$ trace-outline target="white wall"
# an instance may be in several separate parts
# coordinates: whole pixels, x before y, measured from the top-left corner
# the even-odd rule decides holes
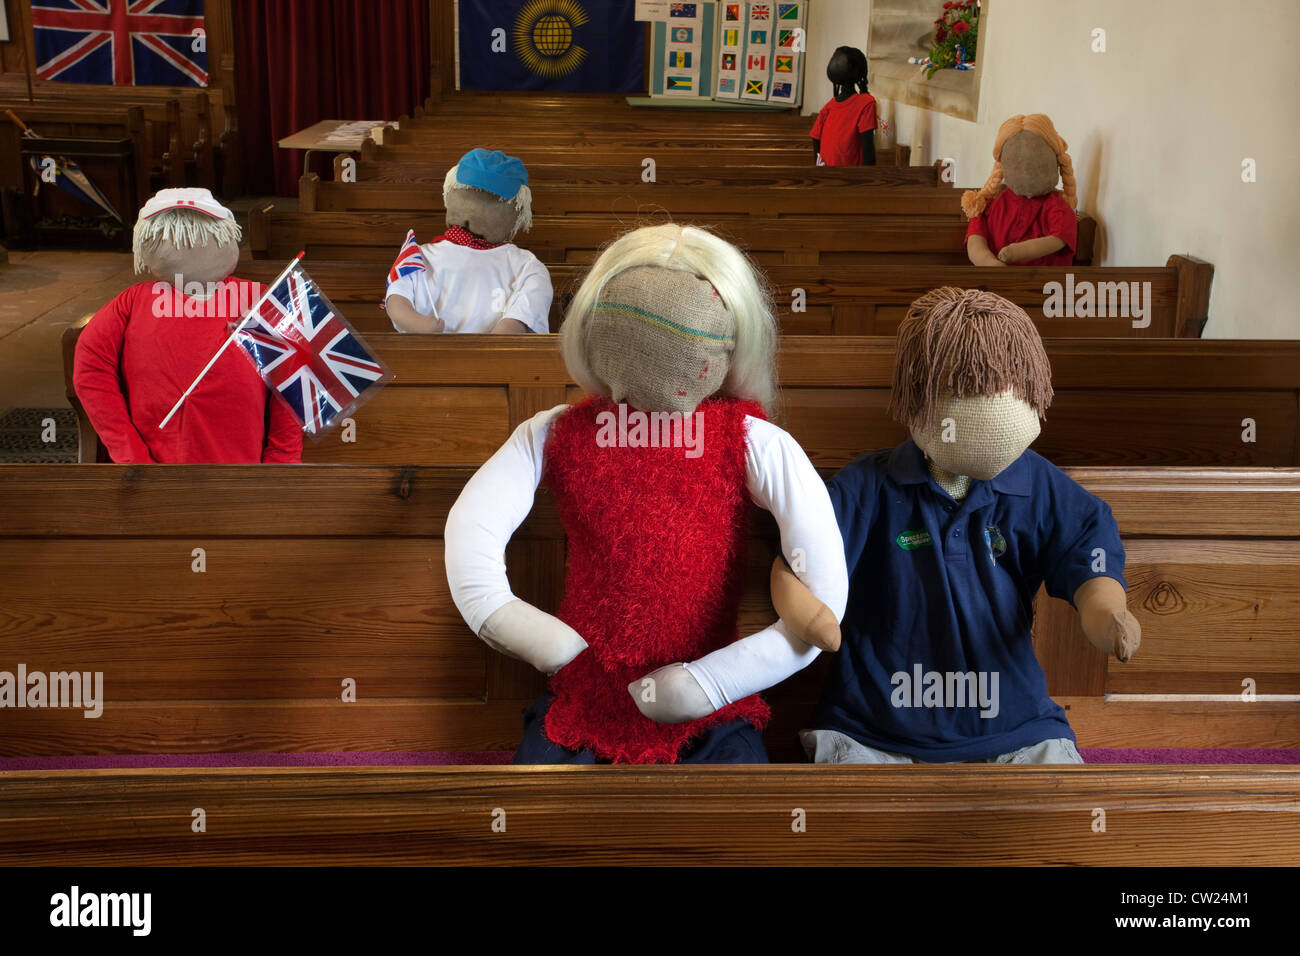
[[[894,108],[898,142],[915,145],[913,162],[927,164],[940,156],[955,159],[958,184],[978,187],[989,175],[997,126],[1016,113],[1047,112],[1071,147],[1082,210],[1098,220],[1100,263],[1112,265],[1162,265],[1173,252],[1204,258],[1215,265],[1207,338],[1300,338],[1300,273],[1293,244],[1300,236],[1300,181],[1291,167],[1300,152],[1295,96],[1300,87],[1300,63],[1293,32],[1300,6],[1293,0],[1087,0],[985,0],[986,20],[981,31],[982,80],[978,123],[899,105]],[[869,0],[812,0],[808,45],[806,110],[813,113],[831,95],[823,67],[834,47],[846,42],[865,48]],[[1241,182],[1243,157],[1256,159],[1258,182]],[[1092,29],[1106,29],[1107,53],[1092,53]]]

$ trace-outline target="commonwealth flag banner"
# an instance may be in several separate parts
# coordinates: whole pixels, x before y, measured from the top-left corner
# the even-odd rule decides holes
[[[634,18],[635,0],[459,0],[459,44],[458,59],[460,88],[468,90],[544,90],[551,91],[633,93],[644,91],[645,30]]]

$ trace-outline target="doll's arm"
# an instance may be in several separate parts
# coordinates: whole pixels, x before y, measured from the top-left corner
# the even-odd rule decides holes
[[[778,615],[792,634],[804,642],[830,652],[838,652],[841,642],[841,634],[837,617],[796,575],[782,555],[778,555],[773,564],[770,577],[771,600]]]
[[[1073,601],[1080,614],[1081,625],[1088,640],[1104,653],[1115,657],[1122,662],[1127,662],[1140,645],[1141,629],[1137,620],[1127,609],[1125,589],[1117,579],[1101,576],[1088,579],[1075,590]]]
[[[876,165],[876,159],[874,139],[875,132],[874,129],[860,133],[862,162],[861,165],[868,166],[872,166]]]
[[[510,537],[530,512],[542,472],[545,440],[552,420],[567,406],[558,406],[521,424],[507,442],[471,477],[449,513],[444,535],[446,572],[453,601],[472,630],[492,647],[525,661],[544,673],[554,673],[588,646],[580,635],[555,617],[516,598],[511,590],[505,567],[505,549]]]
[[[491,331],[508,334],[533,332],[544,333],[550,331],[550,313],[553,297],[553,288],[548,269],[535,257],[521,251],[515,254],[526,257],[513,284],[503,310],[502,318]]]
[[[386,310],[395,327],[404,332],[415,333],[437,333],[445,331],[445,321],[434,315],[426,315],[417,311],[411,301],[402,294],[389,294],[385,301]]]
[[[524,334],[531,331],[527,325],[520,320],[509,318],[503,318],[490,330],[494,334]]]
[[[843,544],[826,486],[794,439],[774,424],[750,418],[747,454],[748,490],[755,503],[773,514],[780,530],[782,553],[797,558],[798,576],[838,621],[847,606],[848,582]],[[674,723],[698,718],[777,683],[811,663],[821,651],[795,636],[783,620],[690,663],[669,665],[646,676],[654,681],[653,701],[643,680],[631,683],[628,688],[643,715],[660,722]]]
[[[1064,240],[1056,236],[1045,236],[1008,244],[1000,249],[997,255],[997,259],[1004,263],[1016,262],[1034,259],[1053,254],[1064,248],[1066,244]]]
[[[1006,266],[1005,262],[992,253],[986,238],[982,235],[970,235],[966,242],[966,247],[969,261],[976,266]]]
[[[105,305],[95,314],[79,335],[75,352],[73,380],[74,390],[93,426],[114,462],[124,464],[151,463],[153,459],[148,447],[131,419],[119,374],[119,368],[131,303],[132,290],[128,289]],[[166,294],[172,294],[168,285]]]

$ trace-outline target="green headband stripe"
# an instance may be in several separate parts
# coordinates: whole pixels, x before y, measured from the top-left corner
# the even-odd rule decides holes
[[[604,302],[597,305],[594,311],[625,314],[683,337],[709,340],[728,345],[734,345],[735,339],[733,335],[725,335],[706,332],[677,323],[651,312],[631,305]]]

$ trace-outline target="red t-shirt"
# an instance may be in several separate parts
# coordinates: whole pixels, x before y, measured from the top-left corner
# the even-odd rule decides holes
[[[75,391],[101,440],[115,463],[220,463],[297,462],[301,461],[302,428],[287,403],[272,395],[251,362],[236,343],[229,346],[162,430],[157,426],[229,336],[231,324],[260,297],[260,285],[230,277],[218,285],[215,297],[207,304],[185,297],[166,282],[166,292],[156,291],[154,281],[131,286],[99,310],[83,330],[77,342],[73,380]]]
[[[835,166],[852,166],[861,165],[863,159],[860,135],[877,127],[876,102],[871,94],[860,93],[852,95],[843,101],[830,100],[820,111],[810,135],[820,141],[820,154],[825,164]]]
[[[994,254],[1008,244],[1048,236],[1058,237],[1065,243],[1064,247],[1051,255],[1007,264],[1024,266],[1043,265],[1072,265],[1077,242],[1078,219],[1075,213],[1057,190],[1040,197],[1025,198],[1004,187],[988,204],[983,213],[970,220],[965,239],[976,235],[983,236]]]

